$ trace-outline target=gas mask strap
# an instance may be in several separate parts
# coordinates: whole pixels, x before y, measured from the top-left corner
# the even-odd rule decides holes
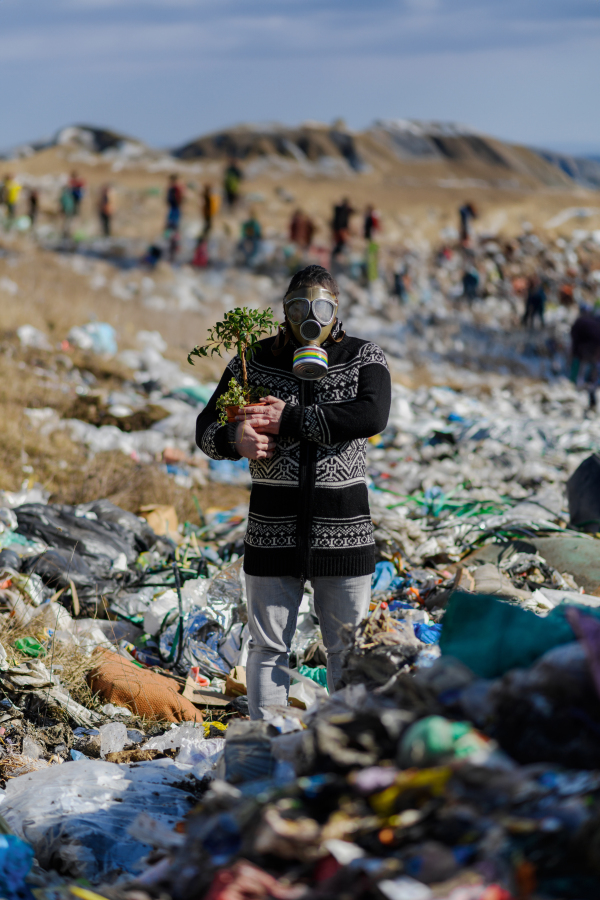
[[[326,342],[330,340],[333,342],[338,343],[342,341],[346,334],[345,330],[342,330],[342,324],[340,320],[336,318],[334,325],[330,334]]]

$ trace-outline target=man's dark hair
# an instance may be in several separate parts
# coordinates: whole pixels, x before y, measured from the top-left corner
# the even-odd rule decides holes
[[[291,280],[286,293],[304,288],[308,288],[321,286],[332,293],[337,297],[339,294],[339,288],[334,278],[324,267],[317,265],[309,265],[295,274]]]

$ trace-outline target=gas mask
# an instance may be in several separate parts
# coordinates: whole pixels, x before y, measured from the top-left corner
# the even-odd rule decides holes
[[[329,336],[335,322],[338,305],[336,296],[321,286],[298,289],[287,294],[283,302],[287,321],[296,340],[301,346],[295,351],[293,359],[293,373],[301,380],[317,380],[327,374],[328,366],[327,352],[321,346]]]

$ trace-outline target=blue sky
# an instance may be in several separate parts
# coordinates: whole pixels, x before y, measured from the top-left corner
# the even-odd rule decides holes
[[[351,127],[363,127],[376,118],[417,118],[461,121],[502,137],[531,144],[600,152],[600,120],[597,114],[600,73],[600,4],[595,0],[315,0],[0,0],[0,76],[4,89],[0,127],[0,147],[47,135],[63,125],[84,122],[112,127],[161,146],[174,146],[209,130],[244,121],[297,123],[307,119],[331,120],[343,116]]]

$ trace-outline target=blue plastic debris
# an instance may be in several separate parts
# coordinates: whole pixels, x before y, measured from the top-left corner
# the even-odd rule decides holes
[[[250,482],[249,465],[247,459],[243,458],[237,461],[227,460],[209,460],[210,481],[227,484],[246,484]]]
[[[0,896],[6,900],[15,900],[24,896],[23,891],[26,887],[25,880],[31,869],[34,856],[34,849],[14,834],[0,834]]]
[[[375,571],[372,576],[371,585],[372,591],[384,591],[388,589],[393,580],[396,576],[396,570],[393,564],[388,561],[381,561],[376,564]]]
[[[429,644],[434,644],[438,643],[442,632],[442,625],[436,624],[414,623],[413,626],[414,632],[416,636],[422,643]]]

